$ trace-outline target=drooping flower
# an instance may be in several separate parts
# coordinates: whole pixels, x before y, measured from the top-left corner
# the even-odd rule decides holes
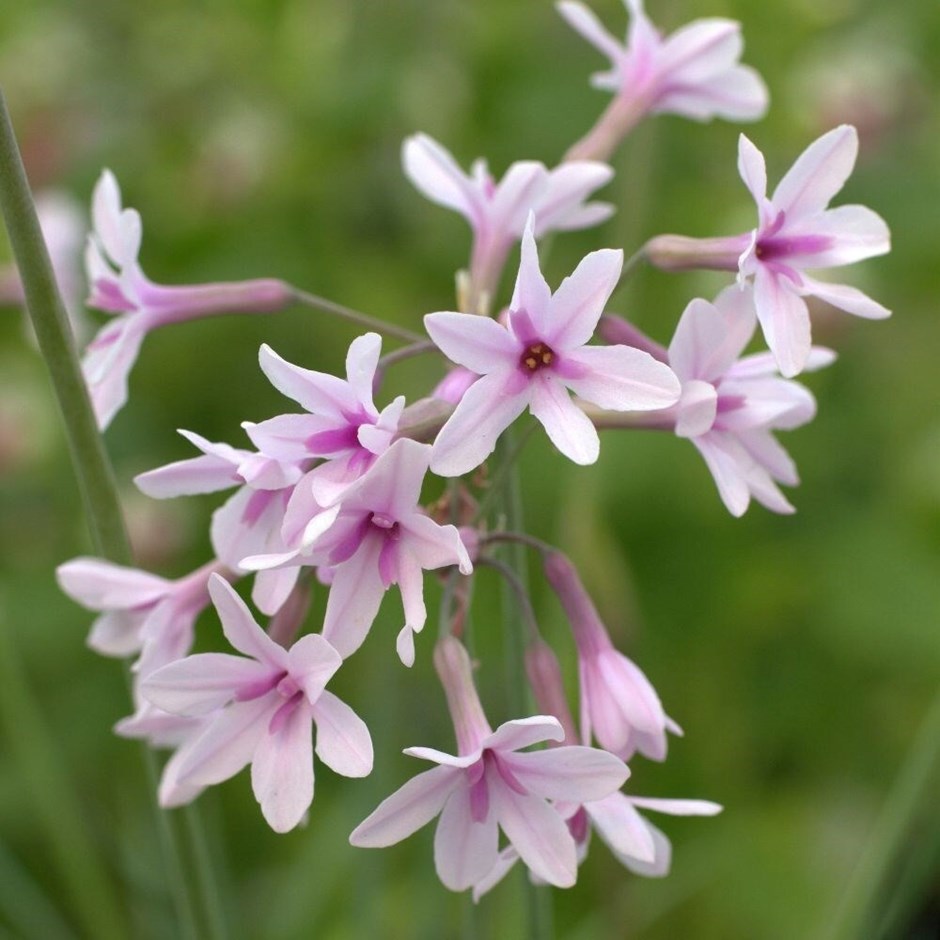
[[[431,455],[431,446],[401,438],[383,454],[365,476],[344,491],[341,502],[324,511],[314,504],[312,513],[301,497],[294,500],[285,519],[285,528],[304,534],[300,543],[286,553],[242,559],[241,566],[253,570],[282,566],[319,565],[331,568],[331,585],[322,633],[346,659],[362,644],[377,614],[384,594],[393,583],[399,585],[406,620],[397,640],[398,655],[407,666],[414,662],[414,633],[422,630],[427,617],[423,594],[423,571],[456,564],[464,575],[472,572],[472,565],[457,528],[452,525],[440,526],[417,506]],[[301,516],[295,520],[290,510],[296,507]]]
[[[431,469],[442,476],[458,476],[478,466],[494,449],[498,437],[527,407],[542,424],[556,448],[578,464],[595,463],[599,453],[599,437],[590,420],[569,397],[569,391],[605,409],[646,411],[668,407],[677,400],[680,386],[669,368],[644,352],[625,346],[587,346],[621,273],[622,251],[600,250],[587,255],[553,295],[541,274],[531,217],[523,238],[521,262],[506,326],[487,318],[451,312],[432,313],[425,317],[425,326],[432,339],[451,360],[482,376],[466,392],[435,440]]]
[[[628,761],[636,751],[653,760],[664,761],[667,750],[667,730],[679,735],[682,731],[665,713],[655,690],[643,672],[627,657],[615,649],[595,607],[572,563],[561,552],[554,551],[544,556],[545,575],[565,609],[577,645],[580,694],[580,739],[588,743],[593,736],[603,748]]]
[[[513,163],[499,182],[494,180],[484,159],[475,160],[469,175],[462,170],[449,152],[426,134],[417,134],[404,141],[402,156],[405,173],[418,190],[434,202],[457,211],[467,219],[473,231],[474,239],[470,271],[470,297],[464,309],[472,313],[485,312],[510,249],[522,236],[530,210],[536,215],[536,234],[585,228],[601,223],[611,215],[614,207],[605,203],[584,203],[588,197],[612,178],[614,172],[605,164],[588,161],[569,161],[550,171],[538,161],[521,161]]]
[[[398,396],[380,412],[373,402],[373,387],[382,341],[378,333],[368,333],[354,339],[347,352],[345,381],[335,376],[299,367],[284,360],[264,344],[259,353],[261,368],[278,391],[298,402],[309,413],[281,415],[256,424],[243,425],[251,440],[264,454],[286,462],[324,461],[310,471],[307,483],[315,499],[324,507],[334,502],[348,485],[363,475],[389,446],[396,432],[405,402],[404,396]]]
[[[470,888],[491,872],[499,857],[499,829],[533,873],[543,880],[558,887],[570,887],[576,880],[577,864],[575,842],[562,818],[548,800],[598,800],[619,788],[630,773],[624,764],[612,755],[589,747],[571,746],[524,753],[521,749],[547,740],[560,740],[565,735],[556,718],[539,716],[505,722],[494,732],[490,729],[474,686],[469,658],[457,639],[449,636],[440,642],[434,656],[456,731],[458,756],[423,747],[408,748],[404,753],[437,763],[435,768],[418,775],[385,800],[350,836],[351,844],[361,847],[386,847],[404,839],[440,814],[435,837],[435,867],[442,882],[453,891]]]
[[[186,740],[173,761],[173,792],[182,786],[196,789],[225,781],[251,762],[253,791],[267,821],[275,831],[285,832],[297,826],[312,803],[314,786],[312,729],[316,726],[316,755],[337,773],[354,778],[371,773],[373,754],[369,730],[351,708],[324,688],[343,661],[334,648],[320,634],[307,634],[286,651],[261,629],[237,594],[223,579],[213,576],[208,586],[228,640],[243,656],[214,653],[197,654],[166,666],[150,675],[142,684],[143,694],[155,705],[168,712],[196,717],[207,715],[206,728]]]
[[[738,282],[752,281],[758,321],[783,377],[793,377],[806,367],[811,350],[811,323],[805,297],[812,296],[857,316],[872,319],[888,318],[890,311],[855,288],[816,280],[805,271],[842,266],[890,251],[890,234],[884,220],[872,210],[856,204],[827,208],[853,170],[858,150],[858,134],[853,126],[843,125],[821,136],[804,151],[768,198],[764,157],[743,134],[739,141],[738,171],[758,205],[758,227],[749,233],[723,238],[697,239],[668,235],[655,238],[645,248],[650,262],[669,271],[700,267],[738,272]]]
[[[151,330],[164,325],[226,313],[267,313],[282,309],[292,302],[292,290],[282,281],[267,279],[185,286],[163,286],[151,282],[137,263],[142,234],[141,219],[136,210],[122,208],[120,191],[113,173],[104,170],[95,188],[92,203],[93,232],[89,236],[85,258],[90,290],[88,305],[114,315],[87,347],[82,365],[100,428],[105,428],[127,400],[127,380],[144,337]]]
[[[283,460],[264,454],[209,441],[195,433],[181,430],[180,434],[202,451],[201,456],[172,463],[138,475],[134,482],[146,495],[159,499],[221,491],[238,486],[238,491],[213,513],[210,536],[217,558],[232,570],[238,570],[241,559],[249,555],[283,551],[285,547],[281,533],[286,511],[296,486],[303,476],[309,462]],[[279,569],[256,574],[252,597],[256,605],[267,615],[275,614],[288,595],[296,582],[297,570]]]
[[[574,0],[562,0],[557,8],[570,25],[610,60],[612,70],[592,76],[593,86],[615,93],[614,100],[593,130],[568,153],[568,159],[607,159],[624,135],[646,114],[673,113],[702,122],[717,117],[735,121],[753,121],[763,116],[768,106],[768,92],[757,71],[739,63],[743,42],[738,21],[715,18],[694,21],[664,38],[647,17],[641,0],[624,0],[630,16],[630,25],[625,44],[613,37],[585,5]]]

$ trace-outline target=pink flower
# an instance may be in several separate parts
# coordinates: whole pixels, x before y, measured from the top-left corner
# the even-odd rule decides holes
[[[323,459],[322,463],[310,472],[309,486],[320,505],[328,506],[338,498],[346,487],[368,470],[379,456],[387,450],[397,430],[405,400],[401,395],[380,412],[373,403],[373,385],[381,348],[381,337],[375,333],[367,333],[355,339],[350,346],[346,360],[346,381],[332,375],[302,368],[285,361],[264,344],[259,353],[261,368],[278,391],[296,401],[306,409],[307,414],[286,414],[255,424],[244,425],[251,440],[265,455],[290,463]]]
[[[682,382],[682,396],[674,412],[675,434],[689,438],[705,459],[727,509],[735,516],[743,515],[752,497],[774,512],[791,513],[793,509],[776,484],[796,485],[800,481],[794,463],[771,432],[796,428],[813,419],[817,406],[811,393],[798,383],[778,377],[772,355],[765,353],[739,358],[752,337],[756,325],[752,290],[731,286],[720,294],[714,305],[696,298],[685,309],[668,350],[668,361]],[[828,349],[813,347],[806,366],[812,370],[829,364],[836,356]]]
[[[190,716],[210,715],[204,730],[187,741],[176,755],[173,771],[174,787],[201,787],[225,781],[251,762],[253,791],[267,821],[276,832],[287,832],[300,822],[312,802],[314,786],[312,728],[316,726],[316,755],[336,772],[349,777],[362,777],[371,772],[373,756],[369,729],[349,707],[324,689],[343,659],[321,635],[305,635],[286,651],[261,629],[237,594],[223,579],[214,576],[208,587],[230,644],[245,656],[213,653],[197,654],[161,668],[142,683],[142,690],[152,703],[168,712]]]
[[[593,76],[594,86],[615,93],[615,100],[590,134],[568,153],[569,158],[593,157],[606,159],[619,141],[644,114],[673,113],[702,122],[717,117],[738,121],[751,121],[762,117],[768,106],[768,92],[756,70],[738,63],[743,47],[739,22],[718,18],[698,20],[664,38],[646,16],[641,0],[624,0],[630,15],[630,27],[625,44],[613,37],[586,6],[573,0],[563,0],[557,8],[570,25],[611,60],[612,70]]]
[[[425,327],[433,340],[451,360],[482,376],[465,394],[435,440],[431,469],[442,476],[458,476],[475,468],[494,450],[498,436],[528,407],[545,428],[556,447],[579,465],[596,462],[600,442],[592,422],[569,397],[569,391],[603,408],[615,410],[655,410],[675,403],[680,388],[670,369],[647,354],[624,346],[587,346],[605,306],[621,275],[622,251],[599,250],[586,256],[553,296],[540,271],[531,218],[522,242],[522,258],[506,326],[487,318],[451,312],[432,313],[425,317]]]
[[[766,170],[763,155],[743,134],[740,139],[738,166],[742,178],[758,204],[759,223],[738,261],[739,279],[753,276],[756,310],[766,340],[784,377],[792,377],[805,368],[811,349],[810,320],[804,296],[815,296],[854,315],[876,319],[890,316],[890,311],[854,288],[814,280],[804,270],[842,266],[890,251],[890,235],[884,220],[869,208],[852,204],[829,209],[827,205],[844,184],[853,169],[859,147],[856,129],[845,124],[827,133],[810,145],[780,182],[769,200],[766,195]]]
[[[473,684],[469,658],[457,639],[449,636],[440,642],[435,657],[457,734],[458,756],[416,746],[404,752],[439,765],[415,777],[388,798],[350,835],[351,844],[361,847],[387,847],[407,837],[439,814],[434,851],[437,874],[450,890],[463,891],[480,881],[497,863],[499,829],[533,873],[550,884],[565,888],[575,883],[577,865],[575,843],[564,821],[547,800],[597,800],[619,788],[630,773],[622,761],[602,751],[576,746],[520,753],[522,748],[548,740],[559,740],[565,735],[557,720],[543,715],[505,722],[494,733],[489,727]]]
[[[470,274],[471,299],[465,309],[472,313],[485,312],[495,290],[509,250],[521,238],[530,210],[536,215],[536,234],[540,236],[548,232],[579,229],[599,224],[612,214],[613,207],[604,203],[584,203],[588,196],[612,179],[613,171],[602,163],[572,160],[551,171],[537,161],[522,161],[512,164],[498,184],[492,177],[484,160],[476,160],[468,176],[457,164],[449,152],[427,135],[419,134],[405,140],[402,155],[405,173],[418,190],[434,202],[457,211],[467,219],[474,233],[474,243]]]
[[[284,517],[291,497],[307,466],[304,462],[284,460],[220,443],[211,442],[192,432],[180,430],[180,434],[202,451],[202,456],[172,463],[137,476],[134,481],[143,493],[157,499],[214,492],[241,485],[237,492],[213,514],[210,534],[215,555],[232,570],[238,570],[240,560],[249,555],[283,551],[285,547],[281,534]],[[295,569],[259,572],[256,577],[252,596],[256,606],[270,616],[278,610],[294,586],[297,574]]]
[[[398,636],[397,647],[401,660],[410,667],[415,659],[413,634],[423,628],[427,616],[423,594],[423,571],[456,564],[464,575],[472,572],[472,565],[457,529],[453,525],[439,526],[417,506],[430,458],[431,446],[402,438],[383,454],[368,473],[344,492],[341,503],[324,512],[305,501],[299,486],[292,507],[302,514],[296,520],[289,509],[284,528],[304,533],[300,546],[283,554],[245,558],[240,565],[251,570],[280,566],[320,565],[332,568],[331,585],[322,633],[346,659],[362,644],[377,614],[384,594],[393,583],[400,587],[406,622]]]
[[[100,331],[88,346],[83,361],[83,369],[100,427],[104,430],[127,399],[127,380],[145,334],[159,326],[212,315],[235,312],[264,313],[279,310],[292,302],[292,292],[285,283],[269,279],[179,287],[156,285],[145,276],[138,263],[142,232],[140,216],[134,209],[122,209],[119,187],[112,173],[105,169],[95,188],[92,205],[93,231],[88,240],[85,260],[91,291],[87,304],[115,315]]]
[[[666,730],[681,735],[681,730],[665,713],[655,690],[641,670],[628,658],[615,649],[594,605],[571,562],[560,551],[545,555],[544,568],[547,579],[561,601],[570,623],[577,647],[581,710],[581,740],[590,742],[592,735],[602,747],[626,761],[637,751],[652,760],[665,760],[667,749]]]

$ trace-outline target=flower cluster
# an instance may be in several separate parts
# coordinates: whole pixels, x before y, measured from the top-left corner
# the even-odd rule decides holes
[[[253,792],[270,827],[282,833],[302,823],[314,798],[313,754],[343,777],[364,777],[374,767],[372,738],[361,717],[325,687],[367,639],[392,585],[402,598],[396,652],[406,667],[415,663],[427,618],[426,571],[445,584],[434,661],[456,733],[456,755],[418,745],[404,753],[435,764],[393,792],[349,837],[357,847],[390,847],[438,816],[433,861],[446,887],[484,895],[520,859],[535,880],[561,887],[573,885],[593,827],[623,865],[643,875],[662,876],[670,867],[670,841],[638,811],[710,816],[721,809],[715,802],[640,797],[620,791],[630,772],[625,761],[666,759],[668,734],[683,734],[640,667],[616,648],[574,565],[560,550],[518,530],[498,503],[500,476],[512,472],[511,425],[536,419],[560,455],[582,466],[599,460],[599,429],[660,429],[689,440],[702,455],[728,511],[740,517],[753,499],[778,514],[794,511],[779,487],[798,484],[795,465],[773,434],[810,422],[817,402],[794,376],[832,363],[834,352],[811,344],[807,295],[864,317],[886,317],[888,311],[853,288],[816,281],[805,270],[843,265],[888,251],[889,232],[879,216],[862,206],[828,207],[854,166],[859,142],[853,128],[839,127],[812,143],[768,198],[763,156],[741,136],[738,170],[758,205],[758,224],[751,232],[704,240],[664,234],[648,242],[641,255],[664,270],[706,267],[737,274],[715,299],[691,298],[665,346],[608,310],[625,273],[621,249],[591,251],[554,290],[543,274],[538,242],[545,234],[597,226],[614,207],[588,200],[615,175],[607,160],[623,136],[644,116],[668,112],[692,118],[757,119],[767,107],[767,93],[756,71],[741,64],[740,24],[720,19],[698,21],[663,39],[638,0],[625,0],[632,22],[625,46],[609,35],[583,4],[566,0],[558,8],[569,23],[609,57],[613,68],[594,81],[615,96],[594,127],[554,170],[537,161],[514,162],[498,182],[480,159],[468,175],[441,145],[422,133],[404,141],[403,172],[424,196],[464,216],[473,232],[469,265],[458,277],[457,309],[424,314],[425,339],[383,357],[379,332],[361,334],[349,345],[344,377],[305,368],[262,346],[259,365],[275,389],[297,405],[292,412],[242,423],[249,444],[239,447],[180,431],[199,453],[137,476],[139,490],[156,499],[234,490],[211,519],[212,561],[177,581],[86,557],[64,563],[57,572],[64,592],[98,613],[88,644],[105,655],[133,657],[135,712],[117,730],[170,750],[158,794],[164,807],[183,804],[250,765]],[[95,189],[86,259],[93,306],[114,315],[85,351],[84,370],[100,423],[105,426],[127,398],[127,376],[145,334],[157,326],[228,312],[271,312],[307,295],[274,279],[173,288],[152,284],[139,267],[141,217],[122,205],[116,180],[106,170]],[[472,596],[467,584],[485,568],[494,569],[519,595],[519,629],[525,632],[528,686],[541,712],[490,726],[477,690],[464,640]],[[577,652],[579,729],[575,727],[556,656],[541,636],[526,586],[502,556],[507,542],[538,550],[545,580],[566,613]],[[447,373],[426,399],[384,398],[385,374],[401,357],[437,353]],[[197,619],[212,601],[227,642],[239,653],[193,652]],[[303,632],[313,578],[329,588],[323,621],[315,632]],[[515,245],[521,255],[512,293],[501,307],[499,285]],[[233,585],[251,575],[253,604],[271,620],[263,630]],[[746,353],[759,324],[770,351]]]

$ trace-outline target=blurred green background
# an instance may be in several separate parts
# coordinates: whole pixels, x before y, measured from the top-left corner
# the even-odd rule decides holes
[[[596,839],[576,887],[551,899],[559,937],[729,940],[827,938],[847,893],[868,882],[882,886],[860,937],[935,937],[939,915],[937,791],[909,795],[934,740],[919,734],[940,679],[940,422],[937,362],[940,351],[940,6],[935,1],[649,0],[650,16],[668,30],[699,16],[726,15],[743,21],[747,62],[762,71],[773,96],[769,117],[746,131],[767,155],[771,181],[821,132],[845,120],[859,126],[863,147],[856,172],[837,201],[867,203],[890,222],[894,253],[852,268],[845,278],[896,311],[880,324],[818,309],[813,337],[840,350],[837,364],[807,379],[821,405],[815,422],[783,438],[803,474],[791,519],[753,507],[741,521],[727,515],[694,448],[668,435],[607,432],[598,465],[576,469],[535,434],[522,462],[525,509],[533,533],[566,546],[582,566],[617,643],[643,667],[684,732],[663,766],[634,761],[632,793],[715,799],[727,807],[717,819],[657,819],[674,843],[673,874],[658,882],[625,873]],[[554,163],[607,102],[586,80],[603,62],[542,0],[189,0],[37,0],[0,7],[0,74],[35,189],[63,188],[85,204],[102,166],[109,166],[144,219],[143,268],[164,284],[271,275],[419,330],[422,313],[453,307],[453,272],[466,263],[469,241],[464,220],[423,200],[400,173],[401,139],[422,129],[449,146],[463,165],[484,154],[497,174],[518,157]],[[113,900],[128,938],[176,936],[140,748],[108,730],[131,709],[121,668],[84,647],[90,617],[57,592],[53,566],[90,549],[49,383],[17,311],[0,318],[0,938],[94,936],[88,906]],[[377,771],[365,781],[347,781],[320,767],[309,826],[279,838],[264,825],[244,773],[198,801],[233,938],[520,936],[525,915],[521,878],[510,879],[474,909],[433,877],[430,828],[384,853],[352,850],[345,838],[375,804],[421,767],[399,752],[413,743],[449,749],[453,741],[424,636],[411,673],[394,659],[395,599],[336,687],[373,728]],[[208,558],[207,520],[221,497],[151,503],[131,487],[133,474],[191,453],[175,427],[243,445],[239,423],[290,410],[255,365],[260,342],[309,367],[338,372],[354,328],[300,307],[274,317],[217,318],[150,335],[131,378],[131,400],[107,434],[141,565],[175,577]],[[649,236],[669,231],[706,236],[750,228],[754,208],[735,171],[737,125],[663,117],[641,126],[615,156],[616,178],[604,194],[619,210],[605,227],[554,239],[546,276],[555,285],[587,250],[608,245],[632,252]],[[687,300],[716,293],[722,277],[639,271],[612,306],[666,342]],[[490,573],[483,572],[475,612],[484,702],[493,723],[509,718],[500,634],[507,630]],[[432,359],[399,366],[384,394],[421,395],[441,371]],[[534,602],[547,633],[572,660],[560,611],[533,569]],[[591,3],[617,34],[626,22],[618,0]],[[201,636],[217,645],[218,623],[205,616]]]

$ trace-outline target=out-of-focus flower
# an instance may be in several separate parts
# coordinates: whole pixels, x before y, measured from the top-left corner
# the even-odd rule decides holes
[[[872,210],[856,204],[827,208],[854,168],[859,142],[855,128],[844,124],[821,136],[803,152],[775,189],[772,198],[766,196],[766,170],[763,156],[744,134],[740,137],[738,165],[740,174],[758,205],[759,223],[752,232],[725,238],[697,239],[669,235],[656,237],[645,248],[650,262],[671,271],[698,267],[737,271],[739,282],[752,279],[757,316],[781,374],[790,378],[806,368],[811,348],[810,313],[804,297],[813,296],[850,313],[875,320],[890,316],[890,311],[855,288],[820,281],[808,275],[806,270],[841,266],[890,251],[890,234],[884,220]]]
[[[431,200],[459,212],[470,224],[474,237],[470,271],[470,296],[464,309],[472,313],[486,312],[509,250],[522,236],[529,213],[535,213],[536,234],[540,236],[549,232],[579,229],[599,224],[612,214],[614,207],[605,203],[585,203],[588,197],[612,178],[614,172],[605,164],[588,161],[569,161],[551,171],[537,161],[521,161],[514,163],[498,183],[494,180],[484,159],[475,160],[469,175],[462,170],[448,151],[427,135],[419,134],[405,140],[402,154],[405,173],[416,187]]]
[[[702,122],[717,117],[735,121],[753,121],[763,116],[768,106],[768,91],[755,69],[739,64],[743,44],[739,22],[717,18],[696,20],[664,38],[647,17],[641,0],[624,0],[630,15],[630,25],[625,44],[613,37],[585,5],[574,0],[563,0],[557,8],[570,25],[611,60],[612,69],[592,76],[594,86],[614,93],[615,99],[591,132],[568,152],[568,159],[607,159],[625,134],[646,114],[673,113]]]
[[[345,776],[360,777],[371,772],[373,756],[371,738],[363,720],[324,687],[343,662],[339,654],[320,634],[305,635],[288,650],[274,642],[257,624],[247,608],[228,583],[214,575],[208,586],[228,640],[243,656],[214,653],[196,654],[161,668],[142,682],[141,691],[154,705],[166,711],[187,716],[209,716],[204,729],[186,740],[174,759],[172,796],[179,800],[178,787],[200,788],[224,781],[251,762],[253,791],[267,821],[275,831],[285,832],[297,826],[312,803],[314,786],[312,728],[316,726],[316,755],[335,771]]]
[[[417,506],[432,447],[403,438],[386,451],[364,477],[344,492],[341,503],[325,511],[314,505],[312,516],[301,498],[293,501],[285,521],[285,529],[304,533],[300,544],[286,553],[242,559],[241,566],[254,571],[276,566],[323,565],[332,569],[330,590],[322,633],[346,659],[362,644],[376,616],[384,594],[393,583],[400,587],[406,622],[398,636],[397,650],[406,666],[414,664],[414,634],[423,628],[427,616],[423,593],[423,571],[457,564],[464,575],[472,572],[472,565],[459,533],[453,525],[440,526]],[[291,515],[296,506],[302,517],[296,521]]]
[[[563,888],[575,884],[577,865],[575,842],[565,823],[548,800],[597,800],[619,788],[630,773],[624,764],[612,755],[593,748],[570,746],[520,753],[522,748],[548,740],[560,741],[565,735],[556,718],[539,716],[505,722],[494,733],[488,724],[474,686],[469,658],[459,641],[450,636],[439,643],[434,659],[446,694],[458,741],[458,756],[423,747],[408,748],[405,753],[440,765],[415,777],[388,798],[350,835],[351,844],[362,847],[386,847],[402,840],[440,814],[435,837],[435,866],[442,883],[455,892],[472,887],[489,873],[498,861],[498,836],[500,828],[531,871],[546,882]]]
[[[581,711],[581,740],[589,742],[593,736],[603,748],[628,761],[636,751],[653,760],[664,761],[667,751],[667,730],[681,735],[681,730],[665,713],[655,690],[642,671],[628,658],[615,649],[594,605],[570,560],[559,551],[545,555],[544,566],[546,577],[565,609],[577,645]]]
[[[100,427],[104,429],[127,400],[127,380],[144,337],[151,330],[167,324],[227,313],[266,313],[280,310],[292,302],[293,294],[289,286],[278,280],[266,279],[187,286],[162,286],[151,282],[141,270],[138,260],[142,234],[141,219],[136,210],[122,208],[120,191],[114,175],[106,169],[96,185],[92,203],[93,231],[88,238],[85,259],[90,289],[88,305],[114,315],[87,347],[82,365]]]
[[[425,326],[433,340],[452,361],[482,376],[466,392],[435,440],[431,470],[445,476],[458,476],[478,466],[494,449],[498,437],[527,407],[543,425],[557,449],[578,464],[596,462],[600,442],[592,422],[570,398],[569,391],[605,409],[645,411],[668,407],[678,399],[678,382],[668,367],[633,347],[588,345],[607,301],[619,280],[623,259],[621,251],[601,250],[587,255],[553,295],[540,270],[531,217],[523,239],[521,263],[506,327],[491,319],[450,312],[431,313],[425,317]]]

